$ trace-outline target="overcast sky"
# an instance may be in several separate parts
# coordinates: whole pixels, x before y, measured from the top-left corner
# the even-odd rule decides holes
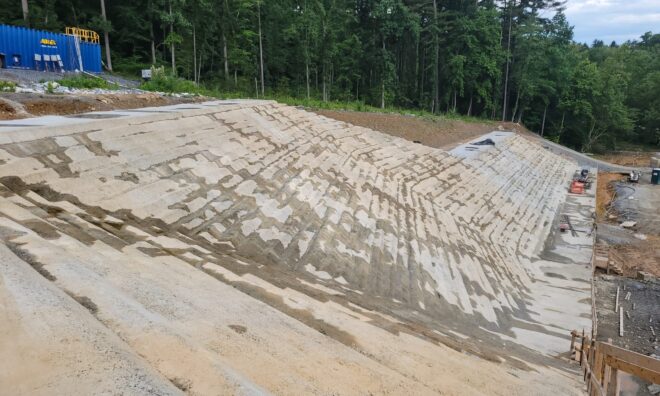
[[[643,33],[650,31],[660,34],[660,0],[567,0],[565,13],[570,24],[574,26],[574,40],[580,43],[584,42],[591,44],[594,39],[601,39],[607,44],[614,40],[618,43],[631,39],[638,39]]]

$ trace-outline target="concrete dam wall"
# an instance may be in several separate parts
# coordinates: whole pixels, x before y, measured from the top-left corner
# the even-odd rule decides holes
[[[82,323],[102,323],[94,337],[107,340],[126,370],[143,370],[141,378],[122,377],[128,390],[148,386],[161,392],[230,393],[353,393],[376,392],[461,393],[466,379],[475,377],[471,367],[481,367],[484,376],[471,386],[476,393],[510,393],[514,388],[542,393],[573,392],[553,358],[561,349],[563,331],[588,319],[589,306],[581,302],[561,312],[549,302],[575,301],[588,296],[588,257],[579,248],[591,246],[587,233],[573,241],[573,253],[553,246],[553,231],[558,215],[566,211],[567,187],[576,165],[522,136],[506,132],[490,133],[495,145],[465,144],[447,152],[269,101],[235,101],[168,110],[127,111],[76,119],[46,128],[20,127],[0,132],[0,232],[7,258],[36,268],[43,278],[27,283],[25,270],[16,263],[4,282],[6,307],[14,307],[16,325],[34,320],[24,315],[27,306],[37,310],[37,300],[17,304],[17,285],[39,284],[43,292],[65,300],[68,296],[86,308],[71,315]],[[330,366],[348,382],[340,384],[323,374]],[[456,372],[436,380],[437,372],[451,365]],[[66,389],[45,378],[42,390]],[[424,369],[393,360],[402,355]],[[569,203],[577,213],[590,202]],[[63,323],[51,323],[55,339]],[[585,210],[575,223],[589,223]],[[513,369],[521,371],[515,376],[502,374]],[[90,353],[89,361],[105,359]],[[468,358],[462,350],[481,356]]]

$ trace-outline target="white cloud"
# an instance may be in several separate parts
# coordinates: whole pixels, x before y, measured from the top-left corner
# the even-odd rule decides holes
[[[615,4],[614,0],[568,0],[566,7],[566,13],[571,14],[580,13],[585,11],[589,12],[593,12],[597,10],[602,10],[607,9],[611,7]]]
[[[565,13],[570,24],[574,26],[574,41],[590,43],[597,38],[608,43],[613,40],[619,43],[629,40],[637,39],[647,31],[660,32],[660,0],[568,0]]]
[[[629,24],[652,23],[656,23],[660,24],[660,13],[656,13],[654,14],[648,14],[644,15],[630,14],[617,15],[613,17],[610,21],[613,23]]]

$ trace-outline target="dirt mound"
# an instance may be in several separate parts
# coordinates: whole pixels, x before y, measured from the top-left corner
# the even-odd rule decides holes
[[[647,235],[644,240],[632,244],[624,245],[615,245],[610,248],[619,259],[623,264],[623,275],[635,279],[640,271],[654,276],[660,278],[660,248],[658,248],[660,241],[660,237],[653,235]]]
[[[526,132],[525,128],[517,124],[506,122],[502,123],[493,121],[473,122],[447,119],[423,117],[411,115],[327,110],[314,110],[318,114],[355,125],[361,126],[436,148],[446,148],[498,129],[519,132]]]
[[[132,109],[145,107],[160,106],[184,103],[194,103],[206,100],[206,98],[200,97],[185,98],[181,97],[165,96],[153,93],[123,94],[58,95],[22,93],[0,94],[0,119],[8,120],[35,116],[54,115],[64,115],[77,114],[95,111],[104,111],[120,109]],[[8,103],[9,101],[22,105],[27,113],[21,115]]]
[[[633,167],[649,167],[651,158],[660,156],[660,155],[655,152],[632,152],[628,151],[626,152],[614,152],[606,154],[593,156],[596,158],[614,164]]]
[[[14,108],[8,104],[1,101],[0,102],[0,120],[16,119],[15,118],[15,116],[16,112]]]
[[[69,114],[75,114],[93,111],[97,109],[91,102],[78,99],[46,98],[42,98],[38,100],[29,100],[24,102],[27,111],[31,114],[35,116],[58,114],[64,115]]]

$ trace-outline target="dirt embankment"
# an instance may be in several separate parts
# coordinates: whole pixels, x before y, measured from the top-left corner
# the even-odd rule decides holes
[[[658,157],[658,154],[651,152],[631,152],[617,152],[609,153],[601,155],[595,155],[594,158],[611,163],[625,166],[636,167],[646,167],[650,166],[650,159],[654,156]]]
[[[634,228],[630,230],[620,230],[619,235],[619,242],[610,243],[610,257],[620,264],[622,275],[635,278],[638,272],[642,271],[660,277],[660,248],[659,250],[660,235],[643,231]],[[621,197],[616,194],[616,184],[626,180],[627,176],[619,173],[599,172],[598,179],[596,211],[597,215],[597,221],[602,224],[609,224],[617,229],[621,229],[619,224],[626,219],[616,210],[617,202],[628,201],[627,197]],[[638,208],[639,214],[643,222],[648,222],[649,218],[656,216],[657,211],[644,211],[643,208]],[[599,229],[599,235],[606,237],[612,233],[607,229]],[[628,236],[624,239],[620,238],[621,233]],[[634,201],[637,197],[631,195]]]
[[[21,93],[0,94],[0,120],[7,120],[27,118],[32,116],[77,114],[94,111],[104,111],[120,109],[130,109],[146,107],[170,105],[184,103],[200,102],[209,98],[197,97],[188,98],[165,96],[154,93],[124,94],[100,94],[78,95],[60,95]]]
[[[650,235],[645,235],[646,239],[633,244],[621,245],[615,245],[610,248],[620,259],[623,263],[622,271],[624,276],[633,278],[637,277],[638,272],[644,272],[652,275],[656,277],[660,277],[660,249],[657,248],[660,242],[660,236]]]
[[[315,112],[321,115],[341,121],[379,131],[411,141],[415,141],[425,145],[437,148],[447,148],[497,129],[514,131],[524,133],[529,133],[522,125],[506,122],[502,123],[493,121],[473,122],[436,118],[421,117],[410,115],[363,112],[327,110],[316,110]]]
[[[599,222],[607,221],[608,213],[608,207],[614,198],[615,191],[614,184],[618,181],[623,180],[627,177],[621,173],[598,172],[597,191],[596,212],[597,218]]]

